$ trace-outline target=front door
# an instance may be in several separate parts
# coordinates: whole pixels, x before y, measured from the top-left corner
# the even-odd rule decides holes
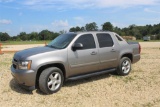
[[[83,48],[75,51],[69,49],[68,51],[68,55],[69,69],[70,69],[69,74],[71,76],[76,75],[83,74],[91,72],[96,71],[99,69],[99,62],[98,51],[96,47],[94,38],[92,34],[84,34],[80,36],[79,36],[77,40],[73,43],[79,43],[83,44]]]

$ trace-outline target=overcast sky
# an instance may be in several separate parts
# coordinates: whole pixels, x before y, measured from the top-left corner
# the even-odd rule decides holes
[[[101,25],[105,22],[110,22],[115,26],[117,26],[121,28],[126,27],[127,27],[132,24],[141,25],[152,24],[156,24],[160,23],[160,0],[0,0],[0,32],[6,32],[11,36],[17,35],[18,34],[23,31],[29,33],[33,31],[39,32],[42,30],[47,29],[52,31],[57,32],[61,30],[69,30],[69,28],[77,26],[83,26],[87,23],[96,22],[98,25],[100,30],[101,29]]]

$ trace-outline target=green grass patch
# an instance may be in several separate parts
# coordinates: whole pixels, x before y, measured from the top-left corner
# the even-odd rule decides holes
[[[47,45],[50,41],[51,43],[51,40],[48,40],[44,41],[6,41],[4,42],[0,41],[1,44],[4,45],[20,45],[33,44],[45,44],[46,41]]]
[[[146,104],[141,105],[144,107],[153,107],[153,104],[149,102]]]
[[[22,45],[25,44],[23,45],[28,44],[45,44],[45,41],[48,45],[48,43],[52,41],[53,40],[48,40],[44,41],[0,41],[1,44],[4,45]],[[138,40],[133,40],[131,41],[140,42],[160,42],[160,40],[152,40],[148,41]],[[129,39],[129,41],[130,41],[130,40]]]
[[[135,80],[134,77],[129,77],[129,76],[125,78],[122,80],[126,83],[130,82]]]
[[[148,41],[140,40],[127,40],[129,41],[142,42],[160,42],[160,40],[152,40]]]

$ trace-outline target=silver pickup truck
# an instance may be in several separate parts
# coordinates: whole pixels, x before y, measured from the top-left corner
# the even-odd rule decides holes
[[[73,80],[82,78],[86,78],[90,76],[102,74],[110,72],[117,72],[118,75],[124,76],[130,73],[131,69],[131,63],[134,63],[140,60],[140,54],[141,48],[139,43],[133,42],[127,42],[117,34],[113,32],[93,31],[89,32],[83,32],[69,33],[63,34],[59,36],[46,46],[42,47],[37,47],[23,50],[16,53],[13,58],[11,68],[11,73],[17,82],[22,86],[29,89],[34,88],[40,89],[43,93],[50,94],[57,92],[62,86],[64,81],[69,80]]]

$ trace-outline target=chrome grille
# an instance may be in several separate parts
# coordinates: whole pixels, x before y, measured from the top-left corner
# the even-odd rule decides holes
[[[13,63],[13,68],[16,69],[18,67],[14,64]]]
[[[15,59],[14,57],[14,61],[17,62],[19,62]]]
[[[12,65],[14,69],[17,69],[18,60],[14,58],[12,61]]]

